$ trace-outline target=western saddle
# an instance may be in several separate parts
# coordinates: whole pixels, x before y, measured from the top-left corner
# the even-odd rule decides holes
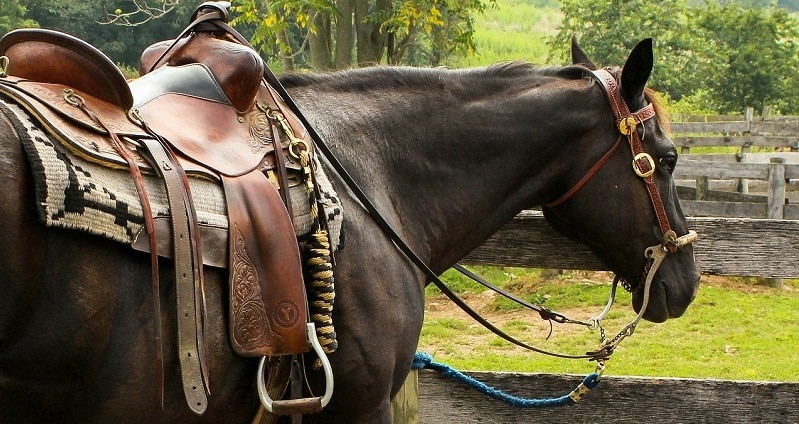
[[[14,30],[0,39],[0,91],[27,110],[58,141],[85,159],[130,171],[144,209],[148,240],[142,248],[150,253],[156,341],[159,347],[160,389],[163,394],[163,367],[159,288],[158,255],[174,257],[177,300],[179,362],[187,404],[199,415],[207,408],[208,372],[203,336],[204,306],[203,257],[220,255],[228,259],[230,302],[229,325],[231,345],[240,356],[262,357],[259,369],[259,393],[266,410],[280,415],[320,411],[332,394],[332,372],[311,323],[302,272],[301,253],[292,224],[287,179],[292,171],[303,179],[314,207],[312,147],[305,129],[263,76],[269,69],[244,39],[227,24],[229,2],[206,2],[197,9],[189,26],[176,39],[155,44],[143,52],[139,78],[129,82],[103,53],[82,40],[59,32],[42,29]],[[328,383],[323,397],[273,401],[263,383],[263,367],[269,357],[286,357],[307,352],[312,348],[319,355]],[[227,245],[202,244],[188,181],[190,175],[219,181],[224,189],[229,222]],[[166,190],[170,208],[170,225],[155,227],[142,173],[160,176]],[[276,394],[280,396],[288,383],[280,380]]]

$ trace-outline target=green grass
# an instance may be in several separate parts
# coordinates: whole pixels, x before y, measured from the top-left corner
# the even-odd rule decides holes
[[[495,7],[489,7],[483,15],[475,18],[475,37],[477,48],[477,55],[464,58],[455,59],[447,66],[460,68],[485,65],[503,61],[522,60],[540,64],[545,63],[548,53],[548,48],[546,44],[546,37],[554,33],[561,18],[561,14],[558,8],[537,6],[528,0],[497,0]]]
[[[606,372],[616,375],[730,379],[737,380],[799,381],[799,364],[796,360],[799,341],[799,285],[796,280],[787,281],[784,290],[773,289],[760,285],[753,279],[733,279],[726,283],[717,279],[701,287],[699,296],[683,317],[658,324],[642,322],[634,335],[624,340],[608,364]],[[594,365],[586,360],[565,360],[527,352],[491,334],[462,313],[459,317],[426,320],[418,349],[433,354],[435,359],[462,370],[567,373],[584,374],[593,371]],[[608,282],[586,281],[577,274],[547,279],[538,278],[540,271],[534,270],[527,276],[520,269],[498,268],[490,272],[501,275],[515,275],[502,283],[521,291],[525,297],[546,295],[544,305],[585,320],[600,311],[609,292]],[[536,346],[549,350],[578,354],[599,347],[599,334],[580,327],[556,325],[550,340],[545,340],[549,326],[533,313],[522,315],[522,311],[502,305],[504,301],[493,300],[488,313],[502,329]],[[612,312],[603,325],[611,336],[634,317],[628,293],[621,293]],[[440,305],[449,301],[429,289],[428,297]],[[466,294],[473,300],[486,295]]]

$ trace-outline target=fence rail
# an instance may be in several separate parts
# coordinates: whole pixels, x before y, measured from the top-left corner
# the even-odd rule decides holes
[[[662,378],[604,377],[599,386],[574,406],[542,409],[518,409],[489,398],[458,382],[447,379],[432,371],[413,373],[406,383],[410,387],[418,388],[418,410],[398,409],[393,422],[406,424],[497,423],[600,423],[635,424],[648,422],[661,423],[798,423],[799,415],[796,406],[799,383],[765,382]],[[569,393],[585,376],[542,374],[474,372],[469,374],[489,385],[519,396],[534,398],[549,398]]]
[[[659,378],[607,377],[579,405],[550,409],[518,409],[489,398],[454,380],[445,379],[431,371],[413,371],[392,403],[394,422],[398,424],[503,423],[595,423],[600,422],[625,423],[655,422],[672,423],[799,423],[796,401],[799,396],[799,383]],[[799,279],[799,220],[688,217],[689,226],[701,235],[694,245],[697,262],[702,273],[711,274]],[[586,247],[568,240],[551,229],[539,211],[524,211],[466,258],[465,263],[488,265],[590,270],[606,269]],[[491,386],[518,396],[545,398],[566,394],[575,388],[583,376],[544,374],[469,372],[471,376]]]
[[[672,124],[673,138],[682,155],[675,172],[680,197],[687,215],[698,216],[799,219],[799,207],[790,203],[799,201],[799,128],[799,117],[783,117],[753,118],[749,109],[744,117],[737,121],[715,117],[703,119],[694,116],[690,122],[677,122]],[[723,154],[696,153],[695,147],[733,147],[734,152]]]
[[[750,276],[769,278],[799,278],[799,220],[700,217],[688,217],[688,226],[699,234],[699,238],[694,244],[696,260],[702,273],[717,275]],[[546,223],[541,213],[537,211],[523,211],[468,256],[463,262],[481,265],[499,265],[523,267],[588,270],[607,270],[587,247],[567,239],[556,232]]]

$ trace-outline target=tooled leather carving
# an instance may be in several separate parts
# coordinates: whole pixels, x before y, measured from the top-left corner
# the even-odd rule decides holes
[[[262,172],[257,170],[238,177],[222,176],[229,217],[229,228],[236,233],[231,233],[229,250],[231,259],[230,290],[231,301],[243,301],[231,307],[231,343],[235,351],[242,356],[269,356],[308,351],[308,345],[302,332],[308,315],[299,250],[291,219],[275,187]],[[262,302],[264,309],[245,309],[241,307],[257,299]]]
[[[231,295],[233,336],[237,343],[245,349],[252,350],[262,347],[265,343],[265,337],[281,337],[271,329],[267,318],[267,314],[261,294],[257,269],[255,267],[245,248],[244,238],[237,225],[231,229],[233,246],[232,250],[233,254],[230,270]]]

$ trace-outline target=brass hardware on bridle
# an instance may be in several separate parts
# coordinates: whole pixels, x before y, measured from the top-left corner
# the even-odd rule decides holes
[[[634,132],[636,131],[637,123],[633,116],[628,116],[619,120],[618,128],[620,133],[626,136],[630,136]]]
[[[653,175],[655,171],[655,163],[653,158],[647,153],[643,152],[637,154],[634,158],[632,163],[634,171],[639,177],[643,178],[647,178]],[[641,163],[646,163],[646,168],[642,168]]]

